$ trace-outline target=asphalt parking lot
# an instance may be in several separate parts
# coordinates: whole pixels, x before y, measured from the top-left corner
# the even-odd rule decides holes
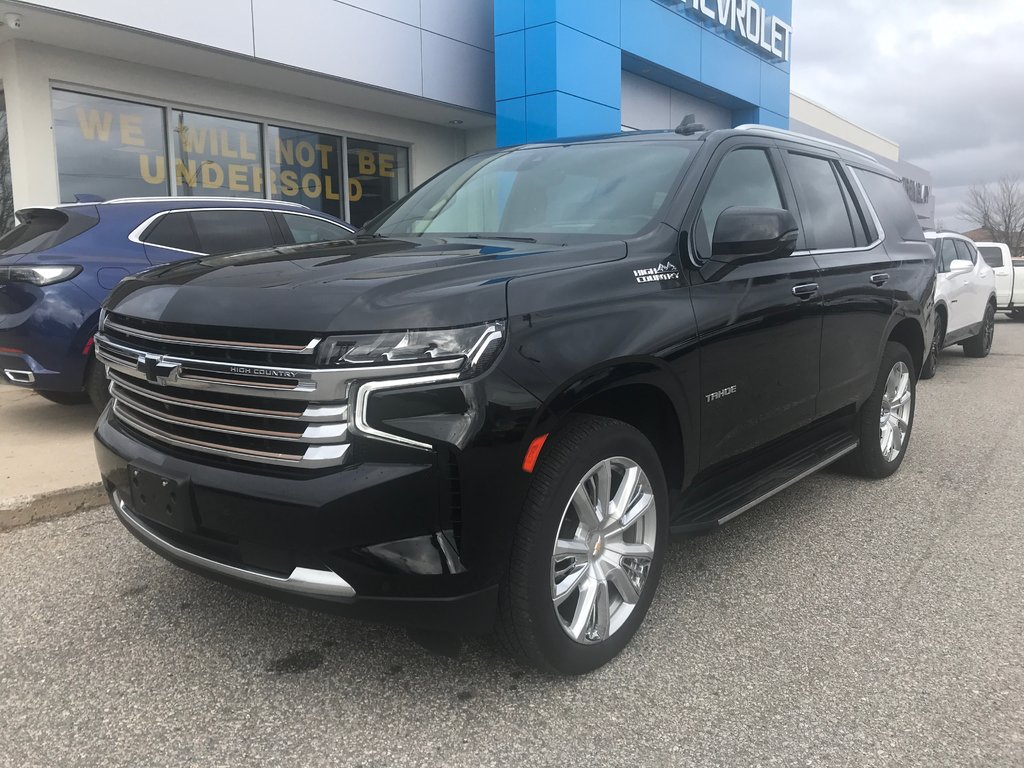
[[[306,612],[233,590],[177,569],[140,546],[105,509],[0,533],[0,766],[246,765],[371,766],[770,766],[1024,766],[1024,324],[999,321],[993,354],[985,360],[966,360],[958,348],[944,353],[937,379],[921,384],[912,446],[899,476],[876,484],[831,472],[812,477],[711,535],[673,543],[657,598],[641,634],[615,663],[583,679],[552,679],[519,669],[487,641],[472,641],[457,659],[430,656],[397,630]]]

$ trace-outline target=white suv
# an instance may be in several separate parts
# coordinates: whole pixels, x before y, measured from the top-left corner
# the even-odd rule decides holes
[[[996,308],[995,271],[981,258],[973,242],[959,233],[930,233],[925,234],[935,251],[937,275],[935,294],[934,333],[930,351],[921,374],[922,379],[935,376],[939,351],[955,344],[963,345],[965,356],[982,358],[988,355],[992,346]]]

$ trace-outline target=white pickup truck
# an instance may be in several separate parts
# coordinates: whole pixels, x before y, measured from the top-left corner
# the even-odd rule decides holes
[[[1008,245],[994,242],[977,242],[976,247],[987,264],[993,268],[995,274],[997,303],[998,310],[1006,312],[1015,320],[1024,321],[1024,259],[1013,259]]]

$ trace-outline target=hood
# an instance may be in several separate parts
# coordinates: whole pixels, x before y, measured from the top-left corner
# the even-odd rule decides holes
[[[559,246],[511,241],[415,237],[399,239],[363,239],[325,244],[295,246],[201,258],[148,270],[122,282],[105,302],[106,309],[148,320],[218,326],[298,330],[316,333],[349,332],[450,327],[503,318],[507,316],[506,283],[514,277],[620,259],[626,255],[626,243],[617,241]]]

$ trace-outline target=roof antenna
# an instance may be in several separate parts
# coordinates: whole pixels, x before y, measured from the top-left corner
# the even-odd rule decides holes
[[[675,130],[676,133],[686,136],[690,136],[706,130],[704,125],[696,122],[696,115],[692,113],[685,116],[683,120]]]

